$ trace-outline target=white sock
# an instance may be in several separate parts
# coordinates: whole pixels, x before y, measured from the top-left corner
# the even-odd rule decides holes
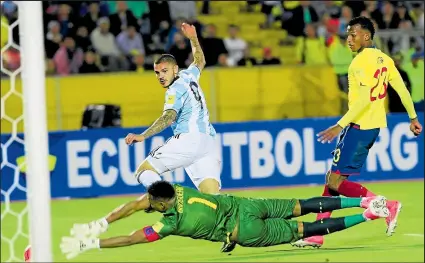
[[[144,185],[145,188],[147,188],[152,184],[157,181],[158,181],[162,180],[160,176],[157,173],[150,170],[146,170],[136,175],[136,178],[139,183]]]
[[[102,218],[98,220],[101,225],[106,226],[106,228],[107,228],[109,224],[105,216],[104,218]]]
[[[96,240],[95,238],[94,244],[95,248],[101,249],[100,248],[100,240],[98,237]]]

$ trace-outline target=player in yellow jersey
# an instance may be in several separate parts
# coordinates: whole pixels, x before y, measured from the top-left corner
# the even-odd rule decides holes
[[[339,134],[339,138],[336,148],[332,153],[334,157],[332,167],[326,176],[326,184],[322,196],[334,196],[343,195],[349,197],[368,197],[376,195],[358,183],[346,180],[350,175],[359,174],[366,160],[368,153],[378,136],[380,129],[387,126],[385,105],[388,83],[395,89],[408,113],[410,120],[410,130],[417,136],[421,133],[422,127],[418,120],[411,97],[392,59],[380,50],[373,46],[373,39],[375,31],[372,21],[365,17],[356,17],[349,22],[347,29],[347,41],[351,50],[358,53],[349,66],[349,110],[336,124],[318,134],[320,143],[331,143]],[[399,201],[389,201],[387,205],[391,215],[386,219],[388,236],[392,235],[397,224],[397,218],[402,206]],[[308,246],[319,247],[323,245],[323,236],[314,236],[294,243],[295,246],[302,247]],[[318,214],[317,220],[330,217],[331,212]]]

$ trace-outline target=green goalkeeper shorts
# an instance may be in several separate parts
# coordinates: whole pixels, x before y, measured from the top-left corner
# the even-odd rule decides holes
[[[237,243],[242,246],[251,247],[264,247],[293,242],[299,239],[298,230],[298,222],[289,219],[293,217],[293,213],[297,200],[295,199],[250,199],[246,200],[243,200],[239,206],[239,219],[238,226]]]

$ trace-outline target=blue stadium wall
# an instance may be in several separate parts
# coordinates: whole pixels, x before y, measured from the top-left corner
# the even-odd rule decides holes
[[[238,188],[282,186],[313,184],[322,184],[332,159],[331,152],[336,144],[319,144],[316,139],[316,133],[336,122],[337,118],[316,118],[308,119],[216,124],[223,159],[221,176],[223,189]],[[53,198],[83,198],[109,195],[138,194],[145,191],[144,187],[138,184],[133,175],[137,166],[152,149],[162,144],[172,134],[170,129],[142,143],[131,146],[125,145],[124,138],[128,132],[139,133],[146,127],[138,127],[130,129],[119,128],[81,131],[53,132],[49,134],[50,153],[56,161],[50,174],[51,184],[51,193]],[[388,115],[388,128],[381,130],[379,138],[371,150],[361,176],[352,176],[353,180],[364,181],[419,179],[424,177],[424,136],[414,137],[409,130],[409,122],[405,114]],[[13,188],[9,200],[22,200],[27,197],[23,190],[26,183],[26,173],[12,169],[16,164],[16,159],[24,155],[24,145],[14,142],[7,147],[7,158],[2,154],[1,188],[2,190],[1,201],[4,201],[3,191]],[[193,186],[183,169],[165,175],[166,180],[188,186]],[[11,135],[1,135],[2,148],[11,139]],[[418,117],[423,124],[424,117],[422,112]]]

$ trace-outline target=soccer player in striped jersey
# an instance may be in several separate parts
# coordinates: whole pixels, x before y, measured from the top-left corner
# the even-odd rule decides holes
[[[361,184],[347,180],[350,175],[359,174],[365,162],[369,152],[379,134],[381,128],[387,127],[385,103],[388,83],[395,89],[407,111],[410,121],[410,129],[416,137],[421,133],[422,127],[418,120],[411,97],[392,59],[380,50],[373,46],[373,40],[375,29],[371,20],[365,17],[356,17],[349,22],[347,30],[348,35],[347,40],[351,50],[358,53],[349,66],[349,110],[335,125],[318,134],[320,143],[330,143],[339,135],[336,148],[333,152],[333,161],[332,166],[326,177],[326,184],[322,196],[334,196],[343,195],[349,197],[369,197],[376,195]],[[392,235],[397,224],[397,218],[402,206],[399,201],[388,201],[387,204],[390,214],[386,219],[387,228],[386,232],[388,236]],[[323,236],[314,236],[295,242],[294,246],[303,247],[308,246],[319,247],[323,245]],[[317,220],[330,217],[331,212],[317,214]]]
[[[180,71],[175,58],[170,54],[161,55],[154,63],[154,71],[161,86],[166,89],[164,109],[163,114],[150,127],[140,134],[128,134],[125,140],[127,144],[141,142],[171,126],[174,134],[161,146],[151,151],[148,157],[141,163],[136,172],[136,179],[147,188],[155,181],[161,180],[160,175],[168,171],[172,171],[183,166],[195,186],[203,193],[217,194],[221,188],[220,173],[221,160],[218,151],[218,146],[216,142],[216,132],[210,121],[205,98],[199,83],[200,76],[206,62],[198,40],[195,27],[191,25],[183,23],[181,28],[184,35],[190,40],[194,61],[188,68]]]

